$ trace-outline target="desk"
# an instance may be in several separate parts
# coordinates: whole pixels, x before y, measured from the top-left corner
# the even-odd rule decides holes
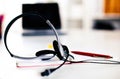
[[[22,69],[16,68],[16,59],[10,57],[4,46],[3,42],[1,39],[0,46],[0,63],[0,79],[49,79],[47,78],[52,79],[120,79],[120,74],[119,76],[120,70],[120,65],[110,65],[100,64],[86,63],[70,65],[66,65],[56,71],[48,77],[44,77],[44,78],[40,76],[40,72],[45,70],[42,68],[37,67],[35,68],[28,68]],[[108,54],[113,56],[115,60],[119,60],[120,62],[120,31],[89,31],[76,30],[72,31],[69,31],[67,35],[60,36],[61,43],[66,45],[68,46],[70,50],[75,50],[92,52],[104,54]],[[44,48],[45,49],[44,47],[47,47],[47,44],[52,43],[52,42],[54,38],[53,36],[35,36],[34,38],[32,37],[24,37],[20,35],[22,34],[13,32],[11,36],[10,34],[8,37],[10,42],[8,42],[10,48],[12,52],[35,52]],[[40,45],[39,43],[40,41]]]

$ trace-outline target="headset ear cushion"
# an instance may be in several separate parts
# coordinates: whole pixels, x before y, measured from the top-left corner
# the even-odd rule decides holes
[[[54,57],[57,53],[55,51],[51,50],[43,50],[36,52],[35,56],[36,55],[37,57],[42,56],[49,55],[47,54],[52,54],[52,56],[50,57],[45,58],[47,57],[44,58],[43,56],[42,60],[48,60]]]
[[[55,51],[60,52],[58,45],[58,43],[55,39],[53,42],[53,47]]]
[[[55,51],[60,52],[59,50],[58,43],[55,39],[53,42],[53,46]],[[67,46],[66,45],[62,45],[63,51],[67,53],[69,53],[69,50]]]
[[[61,56],[61,54],[59,50],[58,43],[55,39],[53,42],[53,45],[54,49],[57,53],[57,55],[60,59],[64,58]],[[63,45],[62,46],[63,50],[67,56],[68,53],[69,55],[69,50],[67,46]]]
[[[35,56],[36,54],[37,58],[39,56],[50,54],[56,55],[56,52],[52,50],[43,50],[36,52]]]
[[[54,49],[57,53],[57,57],[61,60],[63,60],[63,58],[61,54],[59,48],[58,43],[55,39],[53,42],[53,47]]]

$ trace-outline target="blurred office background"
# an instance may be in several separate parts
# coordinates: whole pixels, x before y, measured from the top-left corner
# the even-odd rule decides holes
[[[62,27],[64,30],[73,29],[90,30],[95,29],[92,27],[95,27],[100,25],[105,26],[104,25],[109,27],[109,24],[104,24],[109,22],[108,21],[111,23],[112,22],[115,27],[120,28],[120,4],[119,6],[120,0],[0,0],[0,14],[3,15],[4,15],[4,20],[2,26],[2,27],[6,27],[6,26],[10,21],[12,19],[18,15],[22,13],[22,4],[27,3],[42,3],[53,2],[57,2],[59,4],[60,8],[60,12],[62,20]],[[20,26],[17,25],[15,28],[20,31],[21,27],[20,27],[21,25],[19,24]],[[102,27],[103,29],[105,28],[103,27]],[[99,23],[100,21],[100,24]],[[101,30],[101,27],[100,28]]]

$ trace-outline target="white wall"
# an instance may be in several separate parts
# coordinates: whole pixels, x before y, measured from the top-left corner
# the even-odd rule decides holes
[[[94,19],[100,17],[104,16],[103,15],[103,0],[69,0],[68,3],[68,11],[67,9],[68,13],[67,11],[68,15],[68,18],[67,18],[69,22],[69,26],[71,24],[73,30],[74,27],[81,28],[85,30],[90,30],[92,27],[93,22],[92,24],[93,20]]]
[[[84,4],[85,9],[84,18],[84,25],[86,30],[88,30],[92,28],[93,21],[94,19],[99,17],[103,17],[103,0],[83,0],[85,1]]]

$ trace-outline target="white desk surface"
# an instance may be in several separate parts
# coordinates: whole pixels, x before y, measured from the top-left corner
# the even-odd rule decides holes
[[[47,77],[42,77],[40,76],[40,72],[44,71],[44,68],[37,67],[31,68],[25,68],[19,69],[21,68],[16,68],[16,59],[10,57],[4,46],[3,40],[1,40],[0,43],[0,79],[120,79],[120,74],[119,76],[120,70],[120,65],[111,65],[101,64],[85,63],[70,65],[66,65],[56,71],[49,76]],[[85,31],[87,32],[80,30],[75,30],[73,31],[68,31],[70,32],[66,35],[60,36],[61,43],[67,45],[70,51],[71,50],[76,50],[80,51],[93,52],[98,53],[112,55],[115,60],[119,60],[120,62],[120,31]],[[17,32],[13,32],[12,35],[8,35],[8,44],[11,51],[15,53],[16,52],[22,53],[23,52],[35,52],[39,50],[47,48],[47,45],[52,43],[54,37],[52,36],[41,36],[25,37],[21,36],[21,34]]]

